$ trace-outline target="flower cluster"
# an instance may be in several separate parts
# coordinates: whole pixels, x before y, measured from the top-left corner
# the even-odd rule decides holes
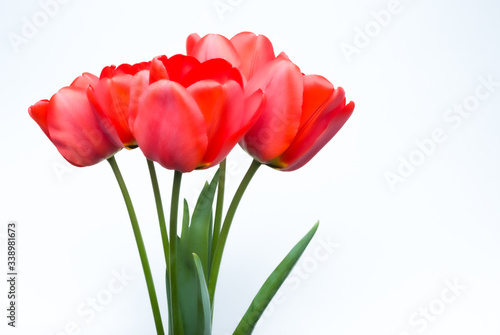
[[[168,313],[168,334],[211,335],[215,293],[222,257],[232,222],[243,195],[260,165],[265,164],[278,170],[291,171],[302,167],[336,134],[353,112],[354,102],[346,103],[344,89],[335,87],[320,75],[306,75],[283,53],[276,56],[271,43],[265,36],[244,32],[229,39],[215,33],[201,37],[194,33],[188,37],[186,55],[158,56],[147,62],[104,67],[99,77],[89,73],[82,74],[68,86],[61,89],[48,100],[41,100],[29,108],[29,113],[67,161],[77,166],[89,166],[107,159],[118,183],[128,211],[146,281],[157,334],[165,334],[159,305],[166,300],[158,298],[138,220],[128,191],[114,155],[123,148],[132,149],[139,147],[146,157],[154,193],[165,260],[165,282]],[[236,328],[234,334],[250,335],[266,307],[292,270],[317,230],[319,221],[292,249],[264,283]],[[178,216],[182,174],[197,169],[205,169],[221,164],[210,183],[204,185],[191,216],[186,200],[183,207],[182,230],[178,234]],[[238,142],[254,159],[236,191],[224,216],[225,158]],[[168,232],[154,162],[174,171]]]
[[[140,147],[146,157],[169,169],[185,172],[219,165],[237,143],[255,159],[276,169],[287,171],[298,169],[309,161],[337,132],[352,114],[354,102],[346,103],[344,89],[335,87],[324,77],[316,75],[305,75],[283,52],[276,57],[271,42],[264,36],[244,31],[230,39],[212,33],[203,37],[193,34],[187,37],[187,55],[159,56],[148,62],[105,67],[99,77],[85,72],[69,85],[61,89],[48,100],[41,100],[29,108],[29,113],[67,161],[77,166],[89,166],[108,158],[123,148]]]

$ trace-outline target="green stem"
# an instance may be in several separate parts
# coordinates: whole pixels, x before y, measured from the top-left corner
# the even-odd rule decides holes
[[[182,177],[182,173],[178,171],[175,171],[172,191],[170,219],[170,266],[169,270],[170,282],[170,294],[172,301],[171,309],[172,313],[173,331],[175,335],[183,335],[182,322],[178,293],[177,274],[177,220],[180,188]]]
[[[220,169],[218,185],[217,201],[216,206],[216,211],[215,215],[213,232],[212,247],[210,261],[209,270],[211,267],[211,263],[214,257],[215,251],[220,234],[221,226],[222,222],[223,208],[224,196],[225,186],[226,164],[226,158],[220,164]]]
[[[245,191],[256,172],[261,165],[262,164],[255,159],[250,166],[239,186],[232,200],[225,218],[216,247],[211,268],[208,287],[210,299],[210,303],[213,312],[215,290],[221,263],[223,253],[230,228],[238,206]]]
[[[169,267],[169,242],[164,211],[156,172],[154,162],[148,159],[147,158],[147,162],[154,194],[158,217],[162,240],[164,255],[165,259],[166,269],[170,268]],[[171,298],[168,285],[168,276],[166,277],[167,287],[167,299],[169,323],[169,333],[172,333],[171,326],[172,328],[172,305]]]
[[[123,196],[128,212],[136,241],[140,257],[147,286],[157,332],[158,335],[164,335],[164,331],[156,293],[150,267],[140,229],[130,196],[114,156],[107,159],[113,171]]]
[[[165,217],[162,202],[161,196],[159,188],[157,176],[154,164],[155,163],[147,158],[147,162],[150,174],[155,200],[160,228],[163,245],[165,260],[168,268],[169,260],[169,240],[166,225]]]

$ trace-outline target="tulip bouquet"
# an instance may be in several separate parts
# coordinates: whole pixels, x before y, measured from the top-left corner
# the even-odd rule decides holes
[[[166,275],[166,303],[168,307],[168,335],[211,335],[215,292],[222,257],[231,225],[241,199],[254,174],[263,164],[280,171],[293,171],[303,166],[335,135],[352,114],[354,102],[346,103],[344,89],[335,87],[321,75],[306,75],[283,53],[275,56],[272,44],[265,36],[244,32],[229,39],[212,33],[203,37],[193,34],[187,37],[187,55],[159,56],[148,62],[105,67],[99,77],[86,72],[52,96],[50,100],[41,100],[29,108],[29,113],[67,161],[78,167],[90,166],[104,160],[108,161],[117,180],[129,214],[146,281],[157,333],[164,334],[165,330],[160,314],[158,299],[140,229],[131,199],[114,156],[123,148],[140,148],[146,158],[154,193],[164,254]],[[319,224],[315,225],[288,254],[265,282],[235,330],[234,334],[251,334],[262,313],[286,278],[312,238]],[[226,157],[237,143],[254,159],[230,203],[227,212],[223,213],[225,181]],[[179,197],[183,173],[220,166],[210,183],[205,183],[192,214],[184,200],[181,229],[178,233]],[[174,171],[168,230],[157,178],[155,163]]]

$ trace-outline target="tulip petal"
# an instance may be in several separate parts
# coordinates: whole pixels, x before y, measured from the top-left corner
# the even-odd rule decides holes
[[[275,59],[274,49],[268,38],[263,35],[256,35],[253,33],[247,32],[243,32],[236,35],[230,40],[237,52],[241,60],[241,64],[239,68],[243,75],[248,80],[266,64]]]
[[[302,106],[302,114],[300,127],[303,127],[305,123],[312,118],[314,114],[319,113],[328,103],[334,92],[334,86],[324,77],[316,75],[303,75],[304,89],[304,98]]]
[[[325,130],[333,117],[335,117],[335,112],[341,110],[345,105],[345,97],[344,90],[340,88],[334,91],[332,95],[323,102],[318,101],[314,99],[316,103],[314,104],[310,101],[305,101],[307,105],[314,105],[317,109],[312,113],[308,112],[310,116],[305,123],[301,125],[297,134],[290,146],[282,155],[270,163],[270,165],[279,168],[285,167],[297,160],[308,151],[318,138]],[[314,98],[314,93],[310,92],[304,93],[304,98],[308,99]],[[310,89],[314,89],[314,86],[309,86]]]
[[[87,166],[95,164],[115,153],[119,148],[110,140],[108,136],[101,128],[93,112],[87,97],[86,90],[76,87],[65,87],[52,97],[48,107],[47,122],[50,138],[61,154],[72,164],[78,166]]]
[[[166,68],[168,72],[169,79],[180,83],[184,77],[200,64],[200,63],[196,58],[179,54],[169,57],[165,64]]]
[[[180,82],[184,87],[188,87],[193,84],[200,81],[205,80],[213,80],[218,82],[222,84],[229,80],[233,80],[239,83],[242,88],[243,84],[242,78],[240,72],[229,63],[225,60],[221,59],[213,59],[204,62],[195,67],[188,73],[184,76]]]
[[[134,127],[134,132],[138,144],[146,157],[157,162],[166,168],[185,172],[189,172],[195,169],[205,154],[207,145],[206,125],[197,103],[180,84],[166,80],[160,80],[149,86],[144,92],[140,100]]]
[[[257,121],[260,117],[262,113],[264,107],[266,103],[266,97],[262,90],[259,89],[251,95],[245,98],[244,108],[245,112],[244,113],[245,117],[241,128],[239,132],[235,133],[233,136],[238,139],[239,144],[244,150],[248,151],[244,140],[244,136],[251,128]]]
[[[130,93],[130,97],[128,115],[128,120],[129,128],[133,135],[134,124],[139,106],[140,97],[141,97],[143,93],[149,85],[149,71],[145,70],[137,73],[133,78],[131,84]]]
[[[102,69],[99,79],[107,78],[112,78],[116,76],[125,74],[134,75],[140,71],[145,70],[149,70],[152,62],[142,62],[131,65],[126,63],[122,64],[117,67],[114,65],[108,66]]]
[[[111,78],[102,78],[92,91],[92,89],[88,89],[88,95],[102,128],[109,132],[114,138],[117,145],[122,144],[126,147],[136,146],[135,140],[130,130],[128,121],[129,117],[128,111],[129,109],[131,83],[133,79],[132,75],[123,74],[117,75]]]
[[[245,118],[243,91],[239,84],[234,81],[229,81],[223,84],[210,80],[204,80],[191,85],[188,90],[198,104],[205,120],[208,138],[208,146],[199,168],[204,168],[216,165],[222,161],[241,138],[234,138],[234,134],[238,133],[244,125],[243,122]]]
[[[198,40],[195,36],[188,38],[187,49],[187,55],[195,57],[201,62],[203,62],[211,59],[220,58],[224,59],[231,63],[234,67],[238,68],[240,65],[240,59],[238,54],[231,42],[224,36],[216,34],[209,34]]]
[[[189,35],[186,41],[186,52],[188,55],[192,54],[194,49],[196,45],[200,40],[202,38],[196,33],[194,33]]]
[[[100,79],[107,78],[112,78],[115,74],[116,70],[116,66],[112,65],[111,66],[107,66],[103,68],[99,77]]]
[[[300,168],[311,160],[337,133],[342,127],[352,114],[354,107],[354,102],[351,102],[343,107],[337,108],[326,129],[316,140],[312,146],[299,158],[294,162],[284,168],[280,169],[283,171],[293,171]]]
[[[75,79],[70,85],[72,87],[81,88],[86,90],[88,86],[90,86],[94,87],[98,83],[99,79],[98,77],[92,74],[88,73],[83,73],[83,74]]]
[[[266,101],[266,97],[263,91],[259,89],[251,95],[245,97],[244,108],[244,116],[242,126],[242,130],[245,133],[253,126],[260,116],[265,105]]]
[[[150,70],[151,64],[151,62],[149,61],[147,62],[143,62],[137,63],[132,66],[132,73],[129,74],[134,74],[134,75],[141,71],[146,70]]]
[[[43,131],[48,138],[50,139],[50,137],[47,124],[47,119],[49,100],[42,100],[31,106],[28,110],[29,114],[32,118],[39,126]]]
[[[113,76],[124,74],[127,74],[134,75],[139,72],[145,70],[149,70],[151,65],[151,62],[141,62],[132,65],[128,64],[122,64],[116,68],[116,69],[113,74]],[[102,74],[101,77],[102,79]]]
[[[224,99],[221,84],[215,81],[207,80],[197,82],[189,87],[187,91],[194,99],[197,103],[204,118],[209,139],[213,134],[219,120]]]
[[[169,75],[165,64],[166,64],[168,59],[167,56],[163,55],[162,56],[158,56],[153,59],[151,63],[150,74],[150,80],[149,78],[150,84],[151,84],[159,80],[165,79],[169,79]]]
[[[284,57],[278,58],[271,62],[255,75],[248,83],[246,88],[247,96],[253,93],[259,89],[263,90],[266,96],[266,102],[260,117],[254,125],[245,136],[242,142],[242,146],[253,156],[261,162],[268,162],[281,155],[289,146],[296,135],[299,128],[301,115],[301,109],[303,98],[303,84],[302,75],[298,67]]]

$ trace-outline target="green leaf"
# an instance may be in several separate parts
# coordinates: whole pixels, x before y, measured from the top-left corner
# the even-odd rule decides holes
[[[189,223],[190,219],[189,207],[187,202],[184,198],[183,218],[182,225],[181,238],[177,237],[177,276],[179,285],[178,285],[177,289],[179,300],[179,310],[175,312],[180,314],[185,334],[191,334],[195,331],[193,327],[186,318],[190,316],[196,317],[196,307],[193,307],[189,302],[197,299],[197,295],[195,283],[190,278],[193,274],[192,258],[188,248]],[[170,295],[170,283],[167,282],[167,289],[168,298]],[[169,311],[169,316],[173,319],[173,311]],[[170,325],[173,322],[169,322]]]
[[[210,184],[206,183],[198,199],[190,221],[189,205],[184,200],[184,207],[181,236],[178,240],[177,249],[177,281],[179,284],[177,290],[179,301],[179,313],[181,314],[184,334],[189,335],[193,335],[204,334],[205,324],[203,307],[200,302],[201,294],[199,287],[199,281],[195,264],[193,260],[193,253],[197,254],[203,267],[208,268],[209,250],[211,235],[211,225],[213,224],[212,213],[212,206],[218,179],[218,172]]]
[[[199,285],[200,298],[199,302],[201,305],[202,314],[198,314],[199,319],[198,320],[199,324],[203,324],[203,327],[201,331],[196,333],[202,335],[211,335],[211,309],[209,295],[205,277],[201,261],[197,255],[194,252],[193,254]],[[203,320],[200,320],[200,316],[202,316]]]
[[[196,334],[196,321],[198,317],[198,295],[196,271],[191,252],[188,248],[188,244],[181,240],[178,246],[179,246],[177,254],[177,275],[179,286],[178,284],[177,289],[179,300],[179,310],[173,313],[180,313],[182,320],[183,327],[185,335],[192,335]]]
[[[211,264],[212,260],[211,253],[214,236],[213,232],[214,222],[212,212],[211,213],[210,218],[209,229],[208,248],[208,264],[207,268],[209,272],[206,275],[207,282],[210,275]]]
[[[294,247],[272,273],[265,282],[255,297],[233,334],[234,335],[248,335],[252,333],[256,324],[262,315],[268,305],[276,293],[290,273],[311,240],[318,228],[319,222],[317,222],[313,227]]]
[[[220,171],[217,171],[210,184],[205,186],[200,195],[193,213],[189,230],[188,243],[190,252],[197,254],[200,259],[205,274],[208,274],[208,267],[210,251],[209,248],[210,230],[211,230],[210,226],[212,222],[212,207]]]
[[[181,238],[181,243],[187,243],[187,239],[189,232],[189,222],[190,220],[189,207],[187,202],[185,198],[184,200],[183,217],[182,225]]]

